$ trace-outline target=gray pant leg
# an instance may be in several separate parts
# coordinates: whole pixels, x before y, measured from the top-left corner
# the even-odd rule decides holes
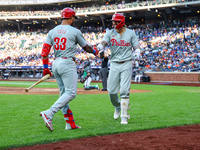
[[[124,69],[121,73],[120,89],[120,97],[123,98],[129,98],[129,93],[130,93],[129,89],[130,91],[131,82],[132,70],[132,66],[131,62],[127,62],[126,67],[124,67]]]
[[[118,94],[109,94],[111,102],[115,108],[116,111],[120,111],[121,107],[120,109],[120,101],[118,97]]]
[[[65,93],[65,89],[64,84],[62,81],[63,80],[58,80],[60,81],[56,81],[58,82],[60,86],[59,89],[60,93],[60,97]],[[69,109],[69,104],[66,104],[61,110],[63,114],[67,114],[67,110]],[[62,86],[61,87],[61,85],[62,85]]]
[[[63,114],[67,114],[67,110],[69,109],[69,104],[66,104],[61,110]]]
[[[59,110],[63,108],[62,112],[65,114],[67,113],[67,110],[69,107],[68,103],[76,97],[77,85],[77,73],[75,64],[71,62],[67,63],[68,62],[63,62],[63,65],[60,65],[56,68],[53,67],[53,72],[58,84],[60,90],[62,90],[59,92],[62,92],[58,100],[53,104],[49,110],[51,111],[49,115],[51,119],[52,117],[53,119],[54,114],[59,111]],[[65,66],[66,65],[68,66]]]
[[[108,68],[102,68],[101,72],[103,73],[101,73],[102,77],[102,81],[103,89],[107,89],[107,78]]]

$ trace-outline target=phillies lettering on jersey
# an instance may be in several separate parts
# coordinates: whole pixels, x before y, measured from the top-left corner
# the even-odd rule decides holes
[[[104,36],[103,41],[107,41],[105,42],[110,43],[111,54],[110,61],[113,62],[118,62],[130,60],[132,59],[132,47],[139,45],[137,37],[134,31],[127,28],[124,29],[126,29],[122,35],[119,34],[116,30],[117,29],[112,29],[107,31]]]
[[[114,45],[117,46],[131,46],[131,43],[127,42],[124,40],[120,40],[120,42],[116,42],[118,41],[115,39],[111,39],[111,43],[113,47]]]

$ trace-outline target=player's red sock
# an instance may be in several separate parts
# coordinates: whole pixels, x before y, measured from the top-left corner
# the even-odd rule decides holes
[[[70,124],[71,128],[74,129],[76,128],[76,125],[74,120],[72,111],[69,109],[67,110],[67,114],[64,114],[64,116],[66,119],[65,118],[66,122],[66,123]]]

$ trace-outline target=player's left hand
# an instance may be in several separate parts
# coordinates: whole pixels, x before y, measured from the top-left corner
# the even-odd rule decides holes
[[[43,76],[47,75],[45,74],[50,74],[51,77],[52,75],[51,71],[47,68],[43,68]]]

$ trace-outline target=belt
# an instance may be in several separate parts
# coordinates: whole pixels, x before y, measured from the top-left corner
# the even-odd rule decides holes
[[[128,60],[126,61],[117,62],[117,61],[115,62],[121,64],[128,61],[132,61],[130,60]]]
[[[121,64],[125,62],[126,61],[121,61],[123,62],[115,62]]]
[[[55,59],[61,59],[59,58],[66,59],[72,58],[73,61],[75,61],[75,58],[71,57],[67,58],[69,57],[58,57]]]

